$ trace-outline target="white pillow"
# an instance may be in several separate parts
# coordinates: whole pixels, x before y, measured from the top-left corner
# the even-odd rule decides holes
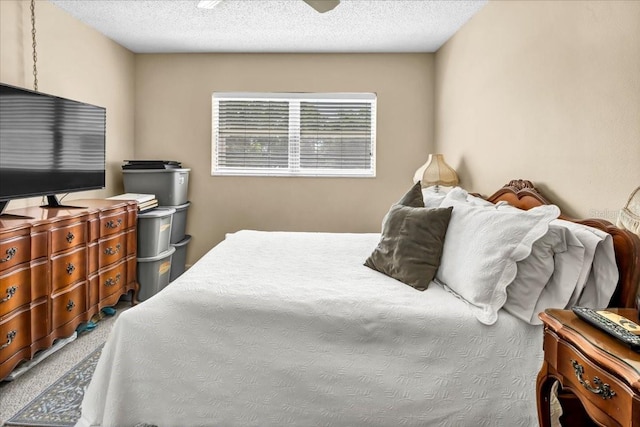
[[[553,273],[544,287],[536,303],[529,323],[536,325],[542,324],[537,315],[549,308],[557,308],[562,309],[567,308],[570,299],[578,283],[584,263],[585,249],[583,245],[569,230],[564,227],[560,227],[552,222],[549,229],[559,229],[563,231],[566,247],[566,251],[556,252],[553,259],[554,264]]]
[[[424,203],[426,208],[435,208],[439,207],[442,202],[447,194],[447,192],[441,190],[440,188],[438,192],[435,191],[435,186],[428,187],[422,188],[422,192]]]
[[[552,205],[535,207],[527,211],[519,210],[501,210],[472,205],[466,201],[457,200],[458,192],[453,189],[447,194],[440,207],[454,206],[446,236],[440,265],[436,277],[441,282],[450,290],[468,302],[473,313],[480,322],[489,325],[496,322],[498,310],[505,304],[507,297],[506,287],[515,279],[517,272],[517,263],[530,255],[534,243],[547,233],[550,222],[560,215],[559,207]]]
[[[491,208],[495,209],[504,205],[511,206],[505,201],[499,201],[495,204],[485,199],[473,195],[468,193],[469,192],[461,187],[453,187],[446,195],[447,200],[453,200],[461,202],[465,202],[472,205]],[[519,209],[512,206],[510,207],[514,209]]]
[[[464,189],[458,186],[451,188],[446,194],[446,198],[448,201],[469,202],[467,199],[469,196],[468,192]]]
[[[584,262],[578,283],[568,303],[566,308],[578,305],[593,308],[606,308],[617,286],[619,275],[615,258],[613,239],[608,233],[595,228],[563,220],[557,220],[552,223],[566,227],[583,244],[585,249]]]
[[[531,254],[523,260],[517,262],[517,275],[507,288],[507,300],[503,307],[508,312],[526,322],[532,324],[542,324],[536,315],[545,308],[540,309],[540,305],[552,304],[559,298],[565,297],[564,302],[559,308],[564,308],[573,290],[573,287],[563,294],[559,292],[563,289],[554,289],[553,293],[548,289],[554,282],[553,278],[556,258],[567,252],[566,229],[556,226],[550,226],[546,234],[533,244]],[[553,298],[545,303],[546,295]]]
[[[467,194],[466,198],[467,202],[468,202],[474,205],[479,206],[489,207],[496,208],[504,204],[508,203],[504,201],[499,201],[495,204],[485,199],[469,194]]]
[[[518,263],[518,274],[508,289],[508,299],[504,309],[531,324],[536,325],[542,324],[537,314],[549,308],[567,308],[570,300],[580,282],[585,266],[585,248],[579,239],[564,225],[565,221],[553,220],[550,226],[548,233],[541,239],[534,244],[534,249],[529,257]],[[553,244],[553,240],[559,239],[564,243],[557,243],[550,248],[552,252],[551,257],[540,258],[546,254],[544,250],[536,250],[536,246],[542,243]],[[500,204],[496,209],[509,210],[520,210],[508,204]],[[544,239],[552,239],[551,243]]]
[[[615,258],[615,253],[612,236],[607,233],[597,229],[591,229],[595,234],[599,235],[603,238],[596,247],[591,271],[583,292],[578,301],[578,305],[593,308],[607,308],[618,285],[619,276],[619,272]]]
[[[496,208],[505,204],[509,204],[505,201],[499,201],[495,204],[485,199],[470,194],[464,189],[460,187],[454,187],[450,192],[449,198],[457,201],[466,202],[472,205],[484,207]]]

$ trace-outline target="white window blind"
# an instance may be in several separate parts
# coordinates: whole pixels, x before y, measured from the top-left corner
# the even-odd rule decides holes
[[[268,175],[303,176],[341,176],[370,177],[375,176],[375,141],[376,95],[371,93],[229,93],[215,92],[212,98],[213,128],[213,147],[212,175]]]

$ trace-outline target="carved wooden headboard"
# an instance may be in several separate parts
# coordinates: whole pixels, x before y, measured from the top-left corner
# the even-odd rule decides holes
[[[612,235],[618,269],[620,274],[618,286],[610,302],[609,307],[620,307],[635,308],[640,284],[640,239],[634,233],[617,227],[608,221],[601,219],[575,219],[560,215],[563,219],[593,227],[604,231]],[[492,202],[505,201],[512,205],[526,210],[544,204],[551,204],[535,187],[530,181],[520,179],[511,181],[487,199]]]

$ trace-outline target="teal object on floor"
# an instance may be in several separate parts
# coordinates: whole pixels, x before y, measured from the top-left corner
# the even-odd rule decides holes
[[[102,309],[102,311],[105,315],[110,316],[111,316],[115,315],[116,311],[117,310],[112,307],[106,307]]]
[[[80,325],[76,328],[76,332],[79,334],[81,334],[83,332],[89,331],[93,330],[96,326],[96,322],[95,324],[93,321],[89,321],[86,323],[84,323]]]

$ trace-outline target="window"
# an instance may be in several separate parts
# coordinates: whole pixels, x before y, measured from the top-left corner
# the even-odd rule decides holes
[[[213,132],[212,140],[213,148],[212,175],[330,176],[375,177],[375,136],[376,94],[328,93],[228,93],[215,92],[212,98]]]

